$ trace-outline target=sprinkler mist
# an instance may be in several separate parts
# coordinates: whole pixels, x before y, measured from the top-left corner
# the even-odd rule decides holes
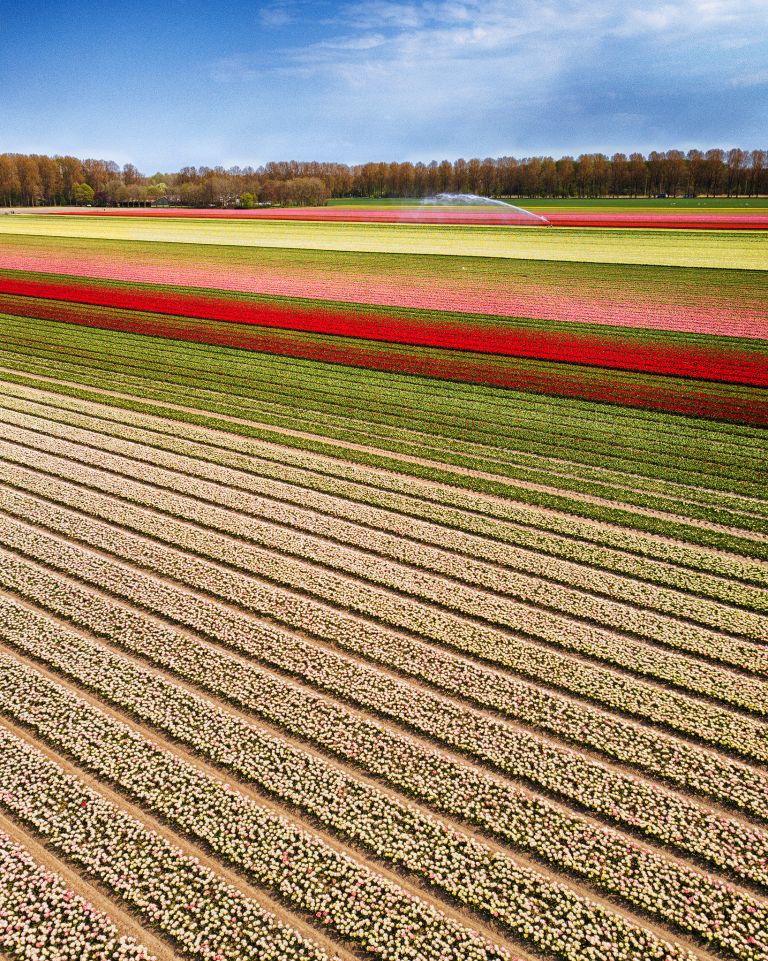
[[[510,214],[511,221],[552,226],[547,218],[520,207],[501,200],[468,193],[440,193],[433,196],[422,199],[421,204],[432,206],[486,206],[499,207]]]

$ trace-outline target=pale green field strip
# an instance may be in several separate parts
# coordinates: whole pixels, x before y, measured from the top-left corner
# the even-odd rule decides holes
[[[326,431],[331,425],[341,427],[340,439],[361,440],[368,446],[375,444],[384,449],[397,441],[395,449],[405,454],[449,463],[516,480],[524,487],[566,493],[577,501],[593,501],[616,507],[631,505],[656,517],[697,522],[739,535],[751,532],[768,533],[768,502],[728,492],[714,491],[663,481],[651,481],[639,476],[623,475],[614,471],[606,478],[605,471],[536,455],[509,452],[501,447],[489,448],[481,444],[450,439],[400,427],[383,428],[357,423],[352,418],[327,415],[324,420]],[[265,390],[264,399],[257,407],[260,421],[312,432],[322,429],[315,418],[309,419],[294,412],[289,403],[278,405],[265,398],[279,394],[277,387],[272,391]],[[36,365],[22,364],[0,350],[0,362],[33,371]],[[246,409],[236,406],[233,399],[228,409],[234,414],[254,416],[254,407]],[[58,373],[72,375],[72,368],[57,362]],[[715,456],[716,445],[711,443],[706,446],[710,457]],[[743,467],[744,473],[755,470],[751,465]],[[140,368],[125,365],[129,371]]]
[[[195,390],[212,399],[223,392],[247,414],[247,405],[257,400],[262,421],[272,404],[288,405],[280,423],[287,425],[314,418],[322,434],[334,423],[351,425],[362,419],[365,438],[376,432],[391,446],[397,436],[423,437],[428,432],[432,446],[442,437],[450,437],[449,453],[456,454],[464,443],[492,445],[495,459],[541,454],[562,460],[682,481],[692,487],[714,487],[763,497],[765,484],[749,482],[756,472],[768,473],[767,432],[756,428],[513,391],[447,383],[431,379],[344,368],[338,365],[288,359],[265,354],[186,344],[2,315],[8,365],[46,373],[54,362],[63,371],[106,380],[126,375],[155,382],[151,385],[189,398]],[[616,448],[615,430],[620,429],[625,444]]]
[[[505,459],[508,466],[514,464],[520,469],[514,476],[532,479],[545,476],[549,485],[555,485],[562,489],[571,489],[577,481],[582,492],[595,492],[631,503],[643,503],[642,499],[651,496],[655,507],[691,517],[729,517],[728,523],[742,524],[747,529],[757,529],[756,520],[768,516],[768,501],[723,491],[710,491],[701,487],[660,480],[650,480],[630,471],[625,472],[582,465],[559,458],[537,455],[511,454]],[[56,399],[48,393],[0,380],[0,395],[3,409],[40,415],[48,419],[96,430],[109,431],[106,426],[87,418],[68,415],[58,406],[50,406]]]
[[[19,215],[0,219],[0,235],[7,234],[182,243],[398,253],[497,257],[606,263],[616,263],[768,270],[768,232],[734,231],[625,230],[610,228],[535,228],[336,223],[298,223],[271,221],[118,218],[120,217]]]
[[[729,445],[732,451],[754,452],[757,448],[767,460],[764,429],[597,403],[593,401],[548,396],[401,374],[345,367],[337,364],[162,339],[0,314],[6,343],[16,351],[44,357],[67,355],[69,362],[94,365],[104,371],[124,365],[152,373],[156,380],[202,385],[213,376],[215,385],[226,385],[227,393],[243,397],[266,380],[276,396],[302,400],[302,407],[312,407],[317,400],[336,402],[349,414],[349,398],[353,398],[356,415],[373,410],[379,418],[405,416],[410,427],[417,417],[419,428],[452,424],[458,421],[464,433],[502,435],[507,443],[519,435],[532,419],[539,435],[542,417],[549,421],[548,435],[557,434],[556,447],[563,448],[563,439],[578,437],[581,449],[593,435],[613,441],[616,424],[633,444],[624,454],[631,458],[638,443],[667,447],[669,440],[693,441],[684,459],[696,456],[696,443]],[[645,460],[651,451],[645,450],[636,460]]]
[[[363,430],[335,429],[319,416],[303,423],[301,418],[291,417],[288,409],[282,418],[271,418],[261,404],[247,400],[236,406],[225,394],[204,390],[169,391],[137,378],[109,375],[76,375],[63,364],[64,373],[83,384],[102,387],[108,384],[114,389],[146,398],[187,405],[229,416],[238,415],[263,434],[296,446],[313,447],[319,443],[325,450],[356,461],[395,467],[398,471],[432,478],[442,482],[509,498],[520,507],[524,504],[548,512],[541,515],[546,526],[560,523],[551,511],[587,517],[597,522],[592,534],[606,524],[617,530],[628,527],[649,536],[672,537],[756,558],[766,554],[765,535],[741,530],[738,519],[728,516],[738,527],[720,529],[714,524],[693,519],[681,521],[645,510],[587,499],[553,488],[495,476],[516,473],[497,463],[458,456],[446,450],[437,451],[429,446],[404,444]],[[763,527],[763,520],[744,518],[743,527]],[[758,582],[768,581],[767,571],[756,575]],[[49,368],[31,365],[32,372],[41,372]],[[371,439],[382,446],[372,448]],[[652,540],[643,539],[642,544],[650,545]],[[486,476],[483,470],[492,470],[493,474]]]

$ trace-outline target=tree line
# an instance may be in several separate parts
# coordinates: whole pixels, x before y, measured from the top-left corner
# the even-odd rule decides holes
[[[330,198],[354,198],[425,197],[444,192],[515,198],[562,197],[735,196],[768,195],[767,151],[735,148],[641,153],[583,154],[577,157],[510,157],[428,162],[385,162],[354,165],[314,162],[271,162],[257,168],[183,167],[180,171],[144,175],[131,163],[120,166],[111,161],[63,156],[0,154],[0,205],[13,206],[85,204],[102,205],[176,204],[188,206],[254,206],[258,204],[307,205],[323,204]]]

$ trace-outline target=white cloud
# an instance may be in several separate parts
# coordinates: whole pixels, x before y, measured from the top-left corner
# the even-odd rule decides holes
[[[761,86],[768,86],[768,69],[764,70],[758,70],[737,75],[731,78],[729,82],[730,86],[736,88],[747,88]]]
[[[221,81],[254,81],[263,89],[301,90],[301,100],[290,111],[311,143],[313,135],[349,156],[349,144],[368,144],[365,154],[376,153],[378,144],[407,144],[410,157],[426,149],[431,155],[460,142],[479,152],[520,152],[518,144],[537,142],[543,129],[577,152],[601,141],[608,130],[615,145],[626,129],[633,130],[633,144],[640,128],[665,140],[664,89],[672,82],[677,105],[669,109],[679,119],[686,90],[695,97],[705,81],[713,89],[745,86],[763,83],[757,67],[751,74],[743,57],[738,74],[724,48],[743,43],[747,21],[750,35],[760,37],[759,25],[768,12],[768,0],[594,0],[588,5],[579,0],[353,0],[300,36],[301,40],[273,51],[268,62],[259,54],[219,61],[212,74]],[[397,148],[383,146],[388,156],[397,155]]]
[[[276,6],[264,7],[259,10],[257,16],[261,25],[267,28],[279,28],[287,25],[292,22],[294,18],[292,13],[283,5],[274,5]]]
[[[683,31],[687,34],[699,34],[719,28],[736,27],[742,30],[758,28],[761,22],[768,28],[768,5],[765,0],[676,0],[676,2],[651,3],[629,6],[618,24],[615,32],[621,36],[636,36],[668,31]]]

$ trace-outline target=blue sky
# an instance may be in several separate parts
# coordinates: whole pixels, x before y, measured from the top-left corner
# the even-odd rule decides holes
[[[157,4],[142,0],[20,3],[0,0],[0,151],[68,153],[134,163],[143,171],[172,170],[187,164],[257,165],[271,159],[362,161],[578,153],[720,146],[768,147],[768,0],[352,0],[264,0],[168,0]]]

